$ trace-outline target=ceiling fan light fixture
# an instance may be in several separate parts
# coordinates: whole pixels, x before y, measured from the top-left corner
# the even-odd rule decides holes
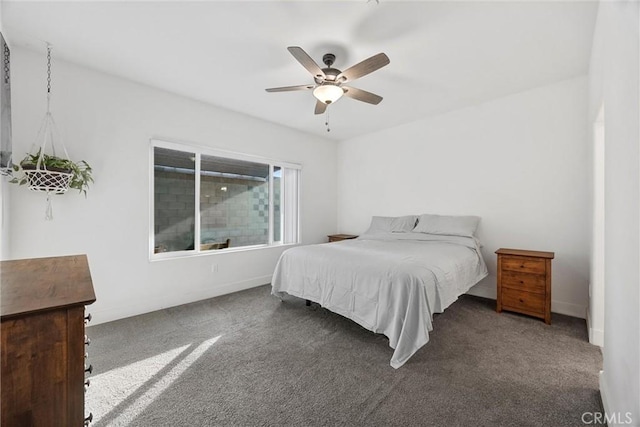
[[[344,94],[344,90],[340,87],[332,83],[326,82],[313,89],[313,93],[314,97],[320,101],[328,105],[336,101]]]

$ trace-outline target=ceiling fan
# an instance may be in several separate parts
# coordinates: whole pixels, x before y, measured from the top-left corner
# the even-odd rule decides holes
[[[279,92],[305,90],[313,90],[313,94],[316,99],[315,114],[320,114],[324,113],[328,105],[335,102],[343,95],[356,100],[376,105],[384,99],[378,95],[356,88],[344,85],[381,68],[391,62],[385,53],[379,53],[343,71],[332,67],[335,60],[335,54],[328,53],[323,56],[323,63],[327,66],[321,69],[319,65],[301,48],[297,46],[287,48],[297,61],[313,75],[315,84],[291,86],[265,89],[269,92]]]

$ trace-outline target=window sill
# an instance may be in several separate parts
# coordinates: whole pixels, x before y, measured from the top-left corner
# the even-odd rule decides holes
[[[275,243],[270,245],[261,245],[237,247],[233,247],[224,249],[195,252],[196,251],[180,251],[173,252],[155,253],[150,256],[149,262],[153,262],[170,260],[201,257],[208,256],[214,256],[224,254],[246,252],[260,250],[264,250],[287,247],[291,247],[299,245],[301,243]]]

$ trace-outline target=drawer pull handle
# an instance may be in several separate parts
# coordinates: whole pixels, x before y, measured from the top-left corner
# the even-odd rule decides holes
[[[84,426],[87,426],[92,422],[93,418],[92,412],[90,412],[89,416],[87,416],[84,420]]]
[[[93,369],[92,364],[90,364],[84,371],[90,374],[92,373]]]
[[[89,314],[86,314],[88,315],[84,317],[85,323],[89,323],[92,319],[92,316],[90,312]]]
[[[91,342],[89,338],[85,335],[84,338],[84,344],[87,346],[89,346]]]

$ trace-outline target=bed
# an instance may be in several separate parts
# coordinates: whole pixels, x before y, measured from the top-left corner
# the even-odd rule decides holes
[[[374,217],[368,231],[356,239],[330,243],[295,247],[284,252],[279,259],[272,280],[272,294],[282,298],[286,294],[318,303],[325,308],[350,319],[371,331],[385,335],[394,351],[390,363],[393,368],[399,368],[417,351],[428,342],[434,313],[441,313],[474,285],[487,275],[487,268],[479,250],[480,244],[474,235],[479,217],[440,217],[432,215],[398,217]],[[472,218],[472,220],[454,222],[451,228],[451,218]]]

